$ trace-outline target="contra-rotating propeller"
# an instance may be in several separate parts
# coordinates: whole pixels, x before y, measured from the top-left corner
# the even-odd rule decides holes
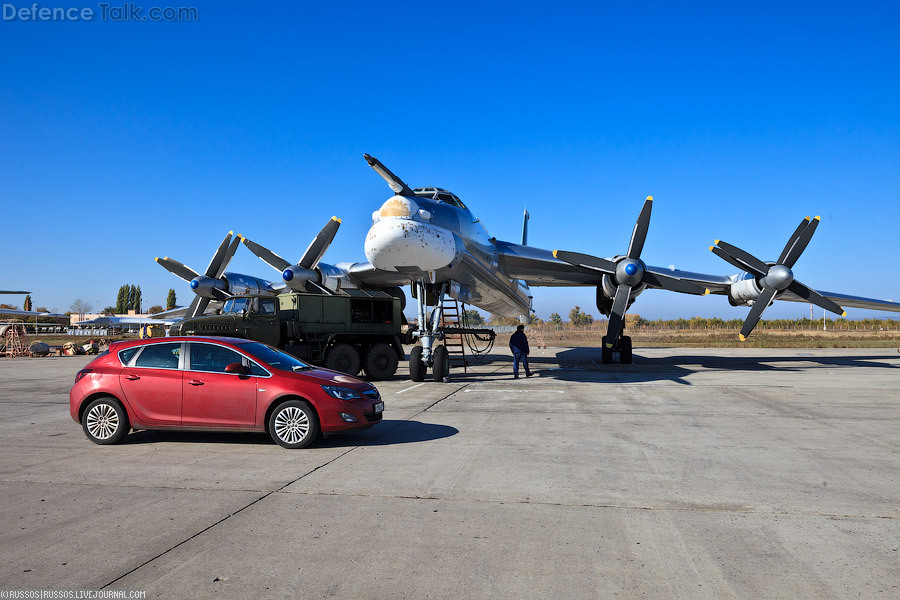
[[[223,301],[229,297],[227,290],[227,283],[221,278],[240,242],[241,236],[233,238],[233,231],[229,231],[213,256],[203,276],[189,267],[180,262],[168,257],[155,259],[159,264],[172,273],[190,283],[190,287],[196,295],[186,312],[185,318],[191,318],[203,314],[211,299]]]
[[[262,260],[280,272],[285,283],[292,289],[296,291],[327,292],[320,284],[320,275],[314,270],[332,242],[341,223],[340,219],[333,216],[313,240],[296,265],[293,265],[285,259],[266,248],[246,238],[242,238],[244,244]]]
[[[846,312],[837,304],[799,281],[795,280],[791,269],[807,246],[821,218],[817,216],[812,220],[807,216],[799,225],[788,241],[775,264],[764,262],[743,250],[720,240],[715,241],[716,246],[709,246],[712,252],[736,267],[754,276],[761,290],[759,296],[755,300],[739,334],[740,340],[744,341],[754,329],[766,307],[772,302],[776,294],[788,290],[800,297],[827,310],[846,317]]]
[[[649,268],[640,258],[649,227],[653,198],[648,195],[635,225],[626,255],[615,260],[604,259],[585,254],[558,250],[554,250],[553,256],[567,263],[601,272],[612,277],[617,286],[609,319],[607,334],[605,342],[607,348],[611,348],[620,334],[625,313],[633,290],[643,284],[678,292],[699,295],[708,295],[709,290],[701,286]]]

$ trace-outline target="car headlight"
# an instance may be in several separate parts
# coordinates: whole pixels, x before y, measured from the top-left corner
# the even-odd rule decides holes
[[[360,394],[354,390],[348,388],[326,385],[321,386],[326,393],[335,398],[343,400],[351,400],[361,398]]]

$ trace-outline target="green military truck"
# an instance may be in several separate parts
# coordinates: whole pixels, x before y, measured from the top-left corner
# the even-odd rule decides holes
[[[402,317],[401,300],[382,291],[349,289],[327,294],[290,292],[275,296],[249,295],[234,296],[226,301],[220,313],[180,321],[170,328],[169,335],[195,335],[237,337],[255,340],[278,347],[303,360],[353,375],[363,370],[370,380],[386,380],[393,376],[400,360],[405,359],[400,338]]]

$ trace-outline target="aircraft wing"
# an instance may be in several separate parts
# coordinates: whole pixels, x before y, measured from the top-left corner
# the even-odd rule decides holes
[[[531,287],[550,286],[594,286],[600,283],[601,274],[595,270],[571,264],[555,258],[551,251],[534,247],[499,241],[496,241],[499,266],[508,277],[523,280]],[[711,294],[727,295],[731,285],[741,280],[743,273],[724,276],[698,273],[648,265],[647,271],[670,276],[709,289]],[[844,307],[900,312],[900,303],[888,300],[882,300],[831,292],[819,291],[820,294]],[[795,302],[809,303],[808,299],[800,297],[790,290],[787,290],[776,299]],[[648,288],[652,289],[658,286],[648,284]]]
[[[555,258],[551,251],[534,247],[499,241],[495,242],[498,252],[498,265],[508,277],[523,280],[530,286],[575,286],[584,285],[591,286],[599,284],[602,275],[595,270],[571,264]],[[729,286],[737,279],[733,276],[710,275],[647,265],[648,271],[687,281],[709,289],[711,293],[726,293]],[[647,285],[652,288],[657,286]]]
[[[10,309],[0,308],[0,315],[23,316],[50,317],[63,317],[68,318],[67,315],[45,312],[29,311],[14,309]]]
[[[92,325],[102,327],[125,325],[170,325],[181,319],[160,319],[149,317],[98,317],[95,319],[77,322],[76,325]]]
[[[900,312],[900,303],[889,300],[882,300],[818,290],[820,294],[833,301],[845,308],[847,307],[896,312]],[[788,290],[782,295],[777,297],[777,299],[795,302],[809,303],[809,300],[800,297]]]

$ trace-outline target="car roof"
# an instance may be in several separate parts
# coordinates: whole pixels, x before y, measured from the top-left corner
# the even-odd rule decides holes
[[[129,347],[157,343],[188,342],[204,342],[223,343],[233,345],[240,345],[250,343],[254,341],[241,338],[210,336],[174,336],[172,337],[158,337],[130,340],[117,341],[110,345],[111,350],[114,346],[116,350]]]

